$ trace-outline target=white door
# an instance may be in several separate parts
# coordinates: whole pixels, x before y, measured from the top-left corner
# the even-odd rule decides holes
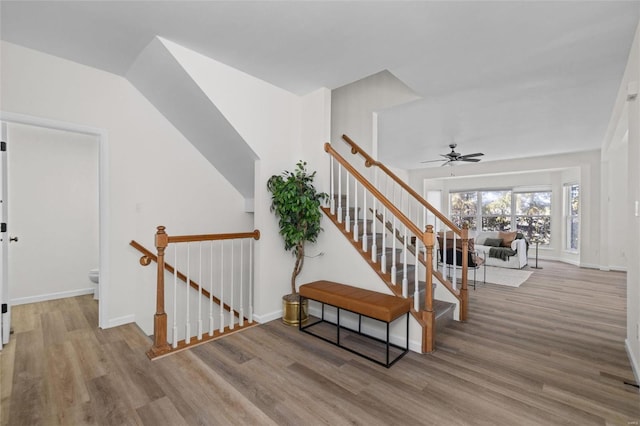
[[[0,122],[1,132],[0,159],[0,261],[0,303],[2,308],[0,318],[0,349],[2,349],[2,345],[7,344],[9,341],[11,322],[11,309],[9,301],[8,272],[8,249],[9,239],[7,211],[8,213],[7,180],[7,154],[6,150],[7,144],[7,124],[4,122]]]

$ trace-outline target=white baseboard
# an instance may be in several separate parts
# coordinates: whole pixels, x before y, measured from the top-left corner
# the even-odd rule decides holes
[[[110,328],[119,326],[135,322],[135,315],[131,314],[132,315],[127,315],[115,318],[109,319],[108,322],[108,327],[106,328]]]
[[[422,342],[409,339],[409,348],[410,350],[419,354],[423,353],[422,352]]]
[[[68,291],[45,294],[41,295],[24,297],[11,299],[10,303],[12,306],[46,301],[91,294],[93,294],[95,289],[93,288],[88,288]]]
[[[609,269],[610,271],[621,272],[627,272],[627,267],[625,266],[610,266]]]
[[[625,347],[634,375],[636,383],[636,384],[640,384],[640,367],[639,360],[635,358],[632,351],[631,351],[629,339],[625,339]]]
[[[602,266],[598,264],[593,264],[581,262],[578,266],[582,268],[593,269],[595,269],[600,270]]]
[[[259,323],[266,323],[276,319],[281,318],[283,313],[282,310],[278,310],[267,314],[261,315],[254,314],[253,317],[254,320]]]

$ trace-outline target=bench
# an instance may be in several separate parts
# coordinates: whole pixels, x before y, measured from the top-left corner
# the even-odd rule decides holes
[[[322,304],[322,311],[320,319],[304,326],[300,320],[298,329],[384,366],[388,368],[408,352],[409,340],[409,312],[411,308],[411,300],[356,287],[327,281],[318,281],[301,285],[299,291],[301,303],[305,298]],[[340,334],[341,328],[375,341],[384,343],[386,350],[385,362],[346,346],[342,343]],[[406,333],[405,348],[389,342],[389,330],[390,324],[404,315],[406,319]],[[386,323],[386,340],[380,339],[362,332],[362,316]],[[354,330],[346,327],[340,323],[340,310],[348,311],[358,315],[358,329]],[[311,328],[322,323],[327,323],[336,326],[336,335],[335,340],[311,331]],[[325,304],[336,308],[337,318],[335,323],[325,319]],[[400,349],[401,353],[390,361],[390,347]]]

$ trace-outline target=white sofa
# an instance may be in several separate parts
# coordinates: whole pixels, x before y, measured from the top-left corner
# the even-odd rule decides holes
[[[474,250],[478,252],[480,256],[485,259],[485,264],[489,266],[493,266],[516,269],[520,269],[528,264],[527,251],[527,243],[525,239],[515,239],[511,242],[510,247],[512,250],[517,251],[515,255],[509,257],[508,260],[504,260],[497,258],[489,257],[491,246],[485,245],[487,238],[500,239],[501,235],[500,231],[482,231],[473,236],[474,240]]]

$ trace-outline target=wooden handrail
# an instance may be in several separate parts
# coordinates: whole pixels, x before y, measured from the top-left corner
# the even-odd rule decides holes
[[[350,172],[353,177],[357,180],[396,217],[416,236],[422,236],[423,232],[380,192],[350,164],[327,142],[324,146],[325,152],[330,154],[346,169]]]
[[[226,310],[231,311],[230,306],[225,303],[221,303],[220,299],[210,294],[209,291],[203,288],[201,289],[199,284],[195,281],[189,278],[189,283],[190,287],[197,291],[201,291],[203,296],[204,296],[208,299],[210,298],[215,303],[224,307]],[[146,257],[150,261],[157,262],[157,256],[140,244],[134,240],[131,240],[130,245],[135,248],[143,254],[143,258],[141,258],[140,262],[143,266],[147,266],[150,262],[142,259]],[[164,269],[172,274],[176,272],[175,268],[170,264],[164,261]],[[187,276],[183,273],[177,270],[177,278],[186,283],[187,283]],[[240,314],[235,310],[233,310],[235,316],[239,318]]]
[[[255,240],[259,240],[260,236],[259,230],[254,230],[253,232],[237,233],[215,234],[188,235],[180,236],[168,236],[168,243],[183,243],[188,242],[211,241],[222,240],[235,239],[252,238]]]
[[[401,179],[390,170],[382,163],[374,159],[361,148],[350,138],[344,133],[342,137],[347,144],[351,146],[351,150],[352,154],[360,154],[365,160],[365,166],[370,167],[374,165],[382,170],[411,195],[420,203],[451,229],[455,233],[460,236],[462,236],[462,231],[448,218],[435,208]]]

